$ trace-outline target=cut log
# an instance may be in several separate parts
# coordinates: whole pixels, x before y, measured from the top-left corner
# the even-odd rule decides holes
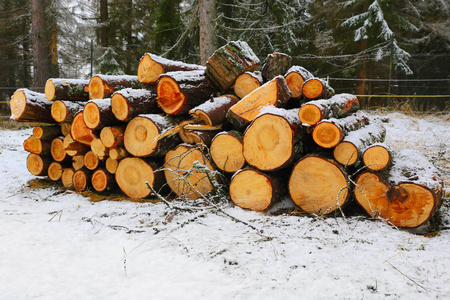
[[[61,130],[61,132],[63,136],[71,135],[70,134],[71,126],[71,123],[62,123],[60,124]]]
[[[84,166],[89,170],[94,170],[98,168],[100,164],[101,160],[95,155],[93,151],[88,151],[84,156]]]
[[[364,164],[369,170],[376,171],[380,171],[384,170],[388,168],[392,165],[393,156],[393,152],[389,146],[385,144],[381,143],[382,141],[380,143],[376,143],[367,147],[363,152],[362,156]]]
[[[147,84],[155,84],[161,74],[174,71],[184,71],[203,70],[207,69],[204,66],[192,64],[187,64],[182,62],[170,60],[150,53],[144,54],[139,63],[137,75],[140,82]]]
[[[184,143],[196,145],[194,144],[202,144],[207,146],[208,148],[211,144],[211,142],[214,137],[218,132],[217,130],[208,131],[190,130],[186,130],[182,129],[179,133],[179,135],[181,139]]]
[[[103,144],[102,140],[98,138],[99,139],[94,139],[91,144],[91,151],[101,160],[108,156],[109,152],[109,148],[108,148]]]
[[[66,161],[71,159],[64,148],[64,138],[62,137],[56,137],[58,138],[53,139],[51,143],[51,150],[50,150],[52,158],[57,162],[61,162]]]
[[[229,109],[227,116],[228,121],[238,130],[242,129],[250,123],[260,113],[262,108],[269,106],[283,107],[291,97],[291,94],[283,76],[277,76],[277,77],[258,88],[243,98]]]
[[[235,173],[233,176],[230,183],[229,190],[231,200],[239,207],[256,211],[263,211],[267,209],[282,197],[286,190],[285,186],[282,183],[280,177],[275,176],[265,173],[253,168],[248,167]]]
[[[100,99],[107,98],[111,97],[114,92],[120,90],[127,88],[141,89],[145,86],[139,82],[137,76],[125,75],[105,75],[97,74],[92,77],[89,82],[89,99]]]
[[[118,120],[117,120],[112,111],[111,102],[111,98],[106,98],[104,99],[97,99],[91,100],[84,105],[83,115],[84,121],[87,127],[92,130],[98,130],[106,126],[117,125],[122,123]]]
[[[300,66],[293,66],[286,72],[285,77],[285,79],[288,86],[292,94],[292,98],[296,98],[297,99],[301,97],[302,95],[302,90],[304,82],[314,77],[309,71],[304,68]]]
[[[358,166],[364,150],[370,145],[380,142],[384,141],[386,133],[385,127],[379,122],[374,122],[366,126],[355,131],[350,132],[335,148],[333,152],[333,155],[336,161],[345,166]]]
[[[263,66],[261,71],[263,79],[266,81],[270,81],[275,77],[281,75],[285,75],[287,71],[291,68],[292,64],[292,57],[286,54],[276,52],[272,54],[269,54],[266,58]]]
[[[75,79],[51,78],[46,81],[45,87],[45,94],[46,98],[50,101],[58,100],[75,101],[85,101],[89,100],[89,80]]]
[[[33,129],[33,136],[41,140],[52,140],[57,137],[62,135],[61,134],[61,129],[59,125],[51,125],[47,126],[38,126]]]
[[[205,75],[205,71],[179,71],[177,72],[171,72],[163,74],[160,77],[157,84],[157,98],[158,106],[167,114],[173,115],[187,113],[189,110],[211,98],[215,91],[214,87],[210,81]]]
[[[246,162],[243,153],[243,144],[242,146],[243,135],[236,131],[232,131],[228,132],[222,132],[216,135],[213,139],[211,143],[210,150],[211,156],[214,163],[220,170],[231,173],[234,173],[243,168]]]
[[[164,135],[164,133],[174,127],[176,123],[173,118],[165,117],[155,114],[148,114],[144,115],[140,115],[128,123],[124,135],[124,145],[126,149],[131,155],[139,157],[152,156],[164,156],[168,151],[181,142],[180,138],[178,134],[170,134]]]
[[[215,51],[213,55],[209,58],[206,64],[206,73],[211,80],[223,91],[229,89],[233,84],[238,76],[247,71],[256,71],[260,66],[260,61],[246,42],[240,41],[232,41]]]
[[[51,146],[51,142],[47,141],[43,141],[33,136],[28,137],[23,143],[24,150],[28,151],[28,152],[40,155],[49,155],[50,153]]]
[[[325,99],[313,101],[309,101],[301,106],[299,113],[300,120],[304,123],[312,126],[324,119],[333,118],[342,118],[347,116],[355,112],[360,109],[358,97],[350,94],[337,94],[329,99]]]
[[[119,163],[119,160],[109,157],[106,159],[105,166],[106,169],[109,173],[114,174],[115,174]]]
[[[251,165],[263,171],[273,171],[288,167],[298,160],[304,152],[303,141],[303,137],[306,133],[298,117],[298,109],[293,109],[289,110],[272,107],[268,107],[262,111],[260,115],[248,126],[244,134],[243,143],[243,154],[246,161]]]
[[[63,148],[66,152],[66,154],[70,156],[83,155],[90,150],[90,146],[77,142],[73,140],[70,134],[65,136],[63,143]]]
[[[87,127],[85,121],[84,122],[83,111],[79,112],[75,115],[71,125],[71,135],[74,141],[90,146],[91,142],[96,138],[98,138],[96,134],[90,129]]]
[[[72,157],[72,166],[75,172],[76,171],[82,169],[84,166],[84,155],[76,155]]]
[[[389,173],[385,177],[380,173],[374,173],[367,171],[360,174],[356,180],[354,191],[355,198],[360,205],[367,211],[370,216],[377,218],[382,218],[395,226],[406,227],[416,227],[426,223],[433,215],[441,205],[441,198],[443,194],[443,181],[440,172],[422,155],[416,151],[406,150],[402,150],[395,156],[393,166]]]
[[[158,113],[161,111],[157,104],[157,100],[156,87],[155,91],[143,89],[134,89],[128,88],[117,91],[113,94],[111,98],[111,103],[112,111],[115,116],[117,120],[122,121],[128,122],[132,119],[140,114]]]
[[[357,113],[341,119],[337,119],[333,118],[324,120],[318,123],[313,129],[312,136],[316,144],[324,148],[332,148],[338,145],[347,134],[352,131],[357,130],[368,124],[369,120],[367,116],[362,112],[358,111]]]
[[[92,187],[98,192],[102,192],[114,190],[117,186],[114,175],[108,172],[107,170],[101,168],[96,170],[95,170],[93,174],[92,173],[91,181]]]
[[[234,87],[234,91],[236,95],[240,98],[243,98],[254,90],[260,87],[263,83],[263,79],[260,71],[256,71],[252,72],[246,72],[238,76],[235,81]]]
[[[148,197],[151,193],[151,191],[147,185],[147,181],[155,191],[159,192],[164,183],[164,174],[159,169],[161,165],[155,161],[141,159],[136,157],[127,157],[120,161],[115,174],[116,181],[122,191],[129,197],[135,199],[140,199]]]
[[[208,157],[197,147],[185,144],[181,144],[174,149],[168,152],[165,157],[164,172],[167,183],[173,192],[180,197],[193,200],[198,199],[214,189],[214,187],[211,181],[214,176],[210,174],[214,169]]]
[[[321,79],[317,78],[311,78],[304,82],[302,89],[302,93],[305,98],[309,100],[322,99],[326,99],[332,97],[335,93],[334,89],[329,86],[327,82]]]
[[[47,100],[45,94],[36,92],[26,89],[18,89],[12,96],[10,102],[11,115],[10,119],[16,121],[26,121],[48,123],[54,123],[54,119],[51,115],[51,107],[53,102]]]
[[[73,175],[73,188],[78,192],[82,192],[86,190],[87,188],[91,186],[91,183],[92,171],[84,168],[81,169],[76,171]]]
[[[54,120],[59,123],[70,123],[72,122],[75,115],[79,112],[83,110],[85,103],[86,102],[65,101],[57,100],[53,102],[51,109],[51,114]]]
[[[320,215],[332,213],[344,205],[347,201],[349,197],[349,193],[350,185],[348,180],[348,176],[343,167],[333,160],[313,155],[308,155],[296,163],[292,171],[289,181],[289,192],[291,197],[295,204],[308,213]]]
[[[118,147],[110,149],[109,153],[109,157],[113,159],[120,160],[128,156],[128,153],[125,148],[121,147]]]
[[[70,165],[66,162],[63,163],[59,162],[52,162],[49,167],[48,170],[48,177],[53,181],[57,181],[61,179],[62,177],[63,172],[64,168],[70,167],[68,166]]]
[[[33,175],[38,176],[44,176],[48,174],[48,169],[52,161],[49,157],[43,156],[37,155],[39,154],[30,153],[27,157],[26,163],[28,171]]]
[[[64,187],[68,189],[72,189],[73,187],[73,176],[75,172],[76,171],[72,168],[65,168],[63,170],[61,179]]]
[[[108,148],[112,148],[116,147],[121,146],[124,144],[124,137],[125,127],[113,126],[115,127],[105,127],[101,130],[100,134],[100,138],[103,143],[104,146]]]
[[[201,120],[205,125],[212,126],[218,126],[222,124],[226,119],[226,115],[229,109],[239,101],[237,97],[233,95],[223,95],[223,96],[211,98],[211,100],[205,102],[195,107],[189,111],[190,115],[195,119]]]

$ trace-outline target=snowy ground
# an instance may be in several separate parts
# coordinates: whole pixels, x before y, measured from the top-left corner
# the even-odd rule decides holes
[[[136,203],[125,201],[112,201],[90,202],[88,198],[56,187],[39,189],[30,187],[28,183],[35,178],[26,170],[25,161],[27,154],[22,147],[23,140],[32,133],[30,129],[18,130],[0,130],[0,186],[3,190],[0,196],[0,299],[236,299],[422,299],[435,298],[448,299],[450,292],[450,230],[446,229],[450,221],[448,205],[440,209],[443,227],[435,237],[427,237],[394,228],[381,221],[374,221],[362,214],[348,215],[345,219],[341,217],[315,218],[289,214],[273,215],[243,210],[230,205],[225,212],[264,231],[259,233],[243,223],[238,223],[223,215],[200,212],[196,214],[182,213],[167,216],[168,210],[164,204]],[[397,150],[408,148],[420,150],[437,164],[448,171],[450,133],[448,129],[449,116],[411,117],[396,113],[383,115],[391,120],[387,125],[387,142]],[[450,174],[444,173],[448,185]]]

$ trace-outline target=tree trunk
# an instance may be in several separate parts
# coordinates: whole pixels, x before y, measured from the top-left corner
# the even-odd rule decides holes
[[[29,151],[27,152],[32,153],[40,155],[48,155],[50,154],[51,142],[49,141],[43,141],[33,136],[29,136],[23,143],[24,150]]]
[[[105,127],[101,130],[100,134],[100,138],[104,146],[108,148],[113,148],[124,145],[124,137],[125,127],[115,126],[112,127]]]
[[[89,80],[75,79],[49,78],[45,85],[45,92],[46,98],[50,101],[58,100],[71,101],[89,101]]]
[[[292,57],[286,54],[276,52],[272,54],[269,54],[266,58],[263,66],[261,71],[263,79],[266,81],[270,81],[275,77],[280,75],[284,76],[291,67],[292,63]]]
[[[50,157],[37,155],[39,154],[30,153],[27,157],[26,163],[28,171],[33,175],[38,176],[43,176],[47,175],[48,171],[48,168],[52,162]]]
[[[215,0],[199,0],[198,7],[199,14],[200,48],[200,56],[201,64],[205,65],[209,57],[213,54],[215,47],[213,29],[214,31],[213,21],[215,14]]]
[[[96,170],[95,170],[93,174],[92,175],[91,182],[92,186],[97,192],[101,192],[110,191],[116,188],[117,186],[114,175],[108,172],[107,170],[101,168]]]
[[[47,30],[45,24],[45,5],[44,0],[31,0],[31,13],[32,33],[33,55],[33,85],[37,90],[43,91],[46,80],[50,77],[49,62],[48,51],[47,50],[48,40],[46,39],[47,35]]]
[[[111,102],[111,98],[107,98],[103,99],[99,99],[91,100],[84,105],[83,115],[84,121],[87,127],[92,130],[99,130],[105,126],[118,125],[122,123],[116,119],[112,111]]]
[[[73,119],[71,127],[71,135],[74,141],[90,146],[92,142],[97,136],[92,130],[87,127],[85,121],[84,122],[83,112],[81,111],[76,114]]]
[[[33,129],[33,136],[41,140],[52,140],[57,137],[62,135],[60,126],[58,125],[50,125],[46,126],[38,126]]]
[[[305,98],[309,100],[322,99],[326,99],[332,97],[335,93],[335,92],[328,84],[328,83],[321,79],[317,78],[311,78],[304,82],[302,90],[302,93]]]
[[[256,71],[252,72],[246,72],[238,76],[235,81],[234,87],[234,91],[236,95],[240,98],[243,98],[254,90],[260,87],[263,83],[263,79],[260,71]]]
[[[125,75],[105,75],[97,74],[92,77],[89,82],[89,99],[101,99],[111,97],[114,92],[123,89],[128,88],[141,89],[145,86],[139,82],[137,76]]]
[[[224,92],[232,86],[238,76],[247,71],[256,71],[260,66],[260,61],[246,42],[240,41],[232,41],[215,51],[213,55],[209,58],[206,64],[206,75]]]
[[[349,197],[350,184],[348,180],[348,176],[343,167],[333,160],[314,155],[308,155],[296,163],[292,171],[289,181],[289,192],[292,199],[301,209],[311,214],[315,214],[322,215],[332,213],[344,205],[347,201]]]
[[[27,121],[49,123],[54,123],[54,119],[51,115],[51,107],[53,103],[46,99],[45,94],[41,93],[34,92],[30,90],[26,89],[20,89],[15,92],[11,98],[10,104],[11,112],[11,119],[15,121]]]
[[[255,119],[264,107],[270,106],[283,107],[291,97],[291,94],[283,76],[278,76],[252,92],[230,108],[227,114],[228,121],[238,130],[242,129]]]
[[[157,97],[156,92],[150,90],[140,89],[136,89],[127,88],[118,91],[113,94],[111,98],[111,103],[112,111],[115,116],[117,120],[122,121],[128,122],[140,114],[158,113],[161,111],[157,104]]]
[[[210,100],[203,103],[193,108],[189,112],[193,118],[202,120],[205,125],[212,126],[218,126],[222,124],[226,119],[226,115],[229,109],[240,100],[234,95],[223,95],[223,96],[211,98]]]
[[[79,112],[83,110],[85,103],[83,102],[64,101],[60,100],[55,100],[57,101],[54,101],[51,107],[51,114],[54,120],[59,123],[70,123],[72,122],[75,115]]]
[[[263,211],[268,209],[271,205],[280,200],[282,196],[286,193],[286,188],[280,176],[275,176],[272,174],[265,173],[253,168],[248,167],[235,173],[232,178],[230,183],[229,190],[231,200],[238,206],[245,209],[250,209],[256,211]]]
[[[157,101],[160,108],[167,114],[181,114],[189,112],[189,110],[211,98],[215,91],[209,79],[205,75],[205,71],[179,71],[177,72],[170,72],[161,75],[157,85]]]
[[[108,4],[108,0],[100,0],[100,8],[99,6],[100,12],[100,45],[105,48],[109,46],[109,34],[110,28],[109,23]]]
[[[246,163],[243,153],[243,136],[240,132],[234,131],[228,132],[222,132],[216,135],[213,139],[211,143],[210,150],[211,156],[214,163],[220,170],[231,173],[234,173],[243,168]]]
[[[328,99],[317,100],[315,101],[310,101],[302,105],[299,112],[299,115],[301,122],[312,126],[316,125],[319,122],[324,119],[333,118],[342,118],[347,116],[355,112],[360,109],[358,98],[350,94],[338,94]]]
[[[309,71],[304,68],[300,66],[293,66],[286,72],[285,79],[290,90],[292,94],[292,98],[296,98],[296,99],[300,98],[303,94],[302,95],[302,90],[304,82],[314,77]]]
[[[391,167],[393,159],[394,154],[390,147],[380,141],[381,142],[368,146],[364,151],[363,149],[362,157],[364,164],[369,170],[376,171],[382,171],[390,167]]]

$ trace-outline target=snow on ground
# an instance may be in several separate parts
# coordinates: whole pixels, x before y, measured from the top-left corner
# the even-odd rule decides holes
[[[186,212],[168,215],[168,210],[164,204],[136,203],[125,201],[111,201],[91,202],[86,198],[73,192],[55,188],[38,189],[27,186],[35,177],[28,173],[25,163],[27,154],[22,147],[23,140],[31,134],[31,129],[21,130],[0,130],[0,265],[0,299],[263,299],[411,299],[446,298],[450,293],[450,230],[444,228],[439,235],[431,238],[394,228],[381,221],[372,220],[362,214],[348,215],[345,219],[341,217],[315,218],[290,214],[272,215],[244,210],[230,205],[225,209],[227,213],[260,229],[262,233],[220,214],[199,212],[194,215]],[[450,159],[448,148],[450,138],[448,117],[411,117],[396,113],[381,115],[388,118],[386,142],[396,150],[407,148],[418,149],[439,164]],[[449,209],[445,205],[441,210],[444,225],[450,223]]]

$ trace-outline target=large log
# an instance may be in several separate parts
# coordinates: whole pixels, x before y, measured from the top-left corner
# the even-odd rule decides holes
[[[368,171],[361,173],[356,180],[354,191],[355,198],[360,205],[366,210],[369,215],[375,218],[381,218],[396,226],[405,227],[416,227],[426,223],[430,219],[440,206],[443,193],[443,181],[440,172],[421,154],[415,151],[409,150],[402,150],[395,156],[393,166],[388,173],[375,173]]]
[[[369,170],[376,171],[381,171],[391,167],[393,159],[394,154],[392,149],[387,145],[381,142],[384,141],[379,141],[379,143],[375,143],[367,146],[367,148],[363,150],[362,157],[364,164]]]
[[[174,71],[184,71],[203,70],[207,69],[203,66],[194,64],[187,64],[182,62],[170,60],[150,53],[145,53],[139,62],[137,75],[138,79],[141,83],[150,84],[155,84],[161,74]],[[153,113],[151,112],[142,112],[145,113]]]
[[[157,96],[156,91],[143,89],[136,89],[126,88],[128,89],[123,89],[116,92],[111,96],[111,103],[112,111],[115,116],[117,120],[121,121],[128,122],[132,119],[140,114],[158,113],[161,112],[157,104]]]
[[[265,61],[261,70],[262,76],[265,81],[270,81],[275,77],[281,75],[285,75],[287,71],[291,68],[292,64],[292,57],[286,54],[282,53],[274,52],[276,53],[270,54],[266,57]]]
[[[354,114],[347,117],[341,119],[337,119],[333,118],[324,120],[318,123],[314,128],[312,132],[312,136],[316,144],[324,148],[332,148],[338,145],[347,134],[352,131],[359,129],[363,127],[369,123],[369,118],[361,111],[359,111]]]
[[[230,182],[229,191],[231,200],[239,207],[256,211],[263,211],[267,209],[282,197],[285,193],[286,189],[281,178],[281,177],[265,173],[250,167],[240,170],[234,174]]]
[[[266,83],[243,98],[229,109],[227,116],[228,121],[238,130],[242,129],[255,119],[255,118],[261,111],[265,107],[270,106],[283,107],[291,97],[291,94],[283,76],[278,76]]]
[[[49,78],[45,85],[45,94],[46,98],[50,101],[58,100],[73,101],[85,101],[89,100],[89,80],[77,79]]]
[[[57,137],[62,135],[60,126],[58,125],[51,125],[47,126],[38,126],[33,129],[33,136],[41,140],[52,140]]]
[[[114,92],[122,89],[129,88],[141,89],[145,86],[139,82],[137,76],[127,75],[107,75],[97,74],[92,77],[89,82],[89,99],[101,99],[111,97]]]
[[[57,100],[53,102],[51,109],[51,114],[54,120],[59,123],[70,123],[72,122],[75,115],[79,112],[83,110],[85,103],[86,102],[71,101],[67,101]]]
[[[263,110],[259,116],[248,126],[244,134],[243,141],[243,153],[246,161],[251,165],[263,171],[273,171],[288,167],[295,161],[299,159],[304,152],[303,141],[303,137],[306,133],[298,117],[298,109],[294,109],[288,110],[274,107],[270,107]]]
[[[214,189],[213,183],[210,181],[214,179],[212,172],[214,169],[209,159],[200,148],[191,145],[181,144],[174,149],[168,152],[165,157],[164,172],[167,183],[173,192],[180,197],[193,200],[198,199]]]
[[[228,132],[222,132],[216,135],[213,139],[211,143],[210,150],[211,156],[214,163],[220,170],[231,173],[234,173],[243,168],[246,163],[243,153],[243,146],[242,144],[243,136],[240,132],[234,131]]]
[[[75,115],[71,124],[71,137],[72,137],[74,141],[90,146],[91,142],[96,138],[98,138],[98,137],[91,129],[87,127],[85,122],[84,120],[83,111],[80,111]]]
[[[239,98],[243,98],[254,90],[260,87],[263,83],[263,79],[260,71],[255,71],[253,72],[246,72],[238,76],[235,81],[234,88],[234,92]]]
[[[310,101],[302,105],[300,109],[299,114],[300,120],[304,123],[312,126],[324,119],[333,118],[342,118],[347,116],[357,111],[360,107],[358,98],[356,96],[349,94],[337,94],[329,99],[325,99]]]
[[[106,170],[102,168],[98,168],[100,169],[95,170],[91,178],[91,183],[94,190],[98,192],[102,192],[114,190],[117,185],[114,175],[110,173]]]
[[[302,93],[305,98],[309,100],[322,99],[326,99],[332,97],[335,93],[334,89],[329,86],[327,82],[321,79],[317,78],[311,78],[304,82],[302,89]]]
[[[83,111],[83,115],[84,121],[87,127],[92,130],[99,130],[105,126],[109,126],[121,124],[120,120],[117,120],[112,111],[111,102],[111,98],[106,98],[102,99],[97,99],[91,100],[85,104]]]
[[[223,91],[229,89],[233,84],[238,76],[247,71],[256,71],[260,66],[260,61],[246,42],[240,41],[232,41],[215,51],[213,55],[209,58],[206,64],[206,73],[211,80]]]
[[[211,82],[205,75],[205,71],[199,70],[201,71],[187,71],[169,72],[161,75],[157,84],[157,98],[158,106],[167,114],[174,115],[187,113],[189,110],[211,98],[215,91],[215,90]]]
[[[350,185],[347,174],[343,167],[333,160],[314,155],[308,155],[297,162],[293,168],[289,181],[289,192],[292,199],[301,209],[311,214],[316,214],[320,215],[332,213],[344,205],[349,198],[350,192]]]
[[[314,77],[309,71],[304,68],[300,66],[292,66],[286,73],[285,75],[285,79],[288,86],[292,94],[292,98],[300,98],[302,95],[302,90],[304,82]]]
[[[180,138],[178,134],[165,134],[178,123],[172,118],[155,114],[146,114],[144,115],[140,115],[128,123],[124,135],[124,145],[127,151],[134,156],[140,157],[151,156],[164,156],[168,151],[181,142]]]
[[[45,94],[36,92],[26,89],[18,89],[12,96],[10,102],[11,116],[11,120],[18,121],[27,121],[47,123],[54,123],[54,119],[51,115],[51,107],[53,103],[45,98]]]
[[[155,191],[159,192],[164,183],[164,174],[160,170],[161,164],[156,161],[134,157],[128,157],[121,160],[115,174],[116,181],[122,191],[129,197],[135,199],[147,198],[151,193],[151,192],[146,183],[150,184]]]
[[[26,163],[28,171],[33,175],[38,176],[43,176],[47,175],[48,169],[51,163],[51,158],[50,158],[46,156],[41,156],[37,154],[31,153],[27,156],[27,158]]]
[[[226,115],[229,109],[239,101],[237,97],[233,95],[222,95],[224,96],[215,97],[193,108],[189,112],[193,118],[201,120],[205,125],[212,126],[218,126],[222,124],[226,119]]]
[[[29,136],[23,143],[24,150],[28,151],[28,152],[40,155],[46,155],[50,154],[51,145],[51,141],[43,141],[33,136]]]

